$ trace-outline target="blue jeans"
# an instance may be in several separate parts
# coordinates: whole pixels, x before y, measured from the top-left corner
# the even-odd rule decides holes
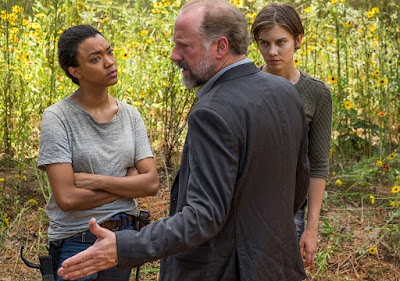
[[[294,220],[296,227],[296,232],[298,240],[300,241],[300,239],[304,231],[305,227],[305,211],[307,204],[304,204],[298,211],[296,215],[295,216]]]
[[[94,234],[88,230],[78,234],[64,240],[62,245],[58,263],[57,270],[60,268],[63,261],[84,250],[93,245],[97,238]],[[77,281],[91,281],[95,280],[100,281],[128,281],[130,277],[131,270],[123,271],[119,271],[117,266],[111,268],[91,275],[87,277],[77,279]],[[117,214],[112,217],[111,220],[120,220],[120,226],[119,230],[130,229],[135,231],[135,227],[130,223],[125,214]],[[62,281],[63,279],[59,276],[58,276],[57,271],[54,273],[56,281]]]

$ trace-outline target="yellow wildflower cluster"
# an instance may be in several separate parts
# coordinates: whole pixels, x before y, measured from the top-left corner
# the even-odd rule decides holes
[[[338,178],[335,182],[335,184],[338,188],[339,187],[343,184],[341,180],[339,179]]]
[[[157,1],[153,3],[153,9],[150,11],[154,14],[160,13],[164,15],[167,15],[168,13],[169,12],[165,9],[162,8],[166,8],[172,5],[172,2],[168,0],[163,0],[161,1]],[[176,7],[180,7],[180,3],[177,1],[174,2],[174,3]]]
[[[373,8],[369,11],[366,13],[366,15],[368,18],[372,18],[374,15],[379,13],[379,8],[375,7]]]

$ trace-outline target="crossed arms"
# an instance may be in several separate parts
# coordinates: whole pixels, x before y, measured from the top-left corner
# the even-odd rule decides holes
[[[46,170],[50,183],[55,201],[59,208],[63,211],[91,209],[116,200],[121,197],[135,198],[155,195],[158,190],[158,180],[156,166],[153,158],[145,158],[135,163],[136,172],[133,168],[129,168],[125,177],[116,177],[84,173],[73,173],[72,165],[69,163],[59,163],[46,165]]]

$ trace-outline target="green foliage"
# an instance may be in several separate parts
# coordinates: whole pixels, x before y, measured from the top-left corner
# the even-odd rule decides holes
[[[16,206],[14,217],[28,209],[18,196],[6,201],[3,192],[6,183],[15,190],[23,184],[24,170],[36,165],[28,159],[36,159],[38,155],[41,115],[46,108],[74,92],[77,88],[59,67],[57,60],[57,40],[63,30],[75,24],[89,24],[99,29],[114,48],[118,63],[119,83],[109,90],[113,96],[136,107],[145,121],[153,151],[164,160],[166,170],[176,170],[180,150],[186,134],[186,121],[191,110],[197,100],[195,95],[184,88],[180,81],[180,71],[169,58],[173,48],[172,36],[174,19],[185,1],[149,0],[87,0],[34,0],[1,0],[0,5],[0,132],[0,148],[1,158],[15,159],[19,164],[19,179],[8,173],[8,168],[0,171],[6,174],[0,183],[2,187],[0,199],[0,231],[12,224],[6,203]],[[303,20],[305,33],[302,45],[295,55],[297,67],[325,82],[331,87],[333,96],[333,125],[331,159],[332,174],[328,182],[339,190],[332,198],[338,201],[344,199],[367,205],[370,212],[384,210],[387,215],[386,225],[377,227],[381,234],[380,239],[386,239],[398,254],[399,240],[400,192],[392,192],[399,183],[400,172],[398,151],[400,123],[400,30],[398,25],[400,13],[398,1],[312,0],[286,0],[296,8]],[[336,245],[350,236],[341,233],[336,219],[324,218],[322,235]],[[233,1],[247,17],[250,28],[256,14],[267,2],[261,0]],[[42,197],[48,202],[50,194],[50,187],[45,174],[34,168],[35,182]],[[336,249],[333,245],[317,253],[317,263],[322,270],[326,270],[329,257]],[[249,46],[248,56],[259,65],[264,62],[254,43]],[[386,188],[385,194],[376,194],[376,184]]]

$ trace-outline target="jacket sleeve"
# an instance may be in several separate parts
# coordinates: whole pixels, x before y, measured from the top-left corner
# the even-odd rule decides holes
[[[178,206],[178,211],[172,216],[153,223],[143,228],[140,232],[128,231],[116,232],[119,263],[120,269],[127,269],[133,266],[175,254],[197,246],[215,236],[222,228],[226,220],[231,206],[239,161],[239,149],[235,136],[227,122],[216,112],[207,108],[195,109],[189,117],[188,132],[186,140],[188,152],[188,167],[181,167],[180,169],[190,169],[187,186],[179,186],[179,196],[184,196],[185,206]]]
[[[310,168],[308,155],[307,142],[308,138],[307,135],[308,129],[306,125],[306,129],[304,131],[303,138],[300,147],[298,157],[296,173],[296,185],[294,205],[294,213],[295,215],[305,202],[308,191],[309,184],[310,180]]]

